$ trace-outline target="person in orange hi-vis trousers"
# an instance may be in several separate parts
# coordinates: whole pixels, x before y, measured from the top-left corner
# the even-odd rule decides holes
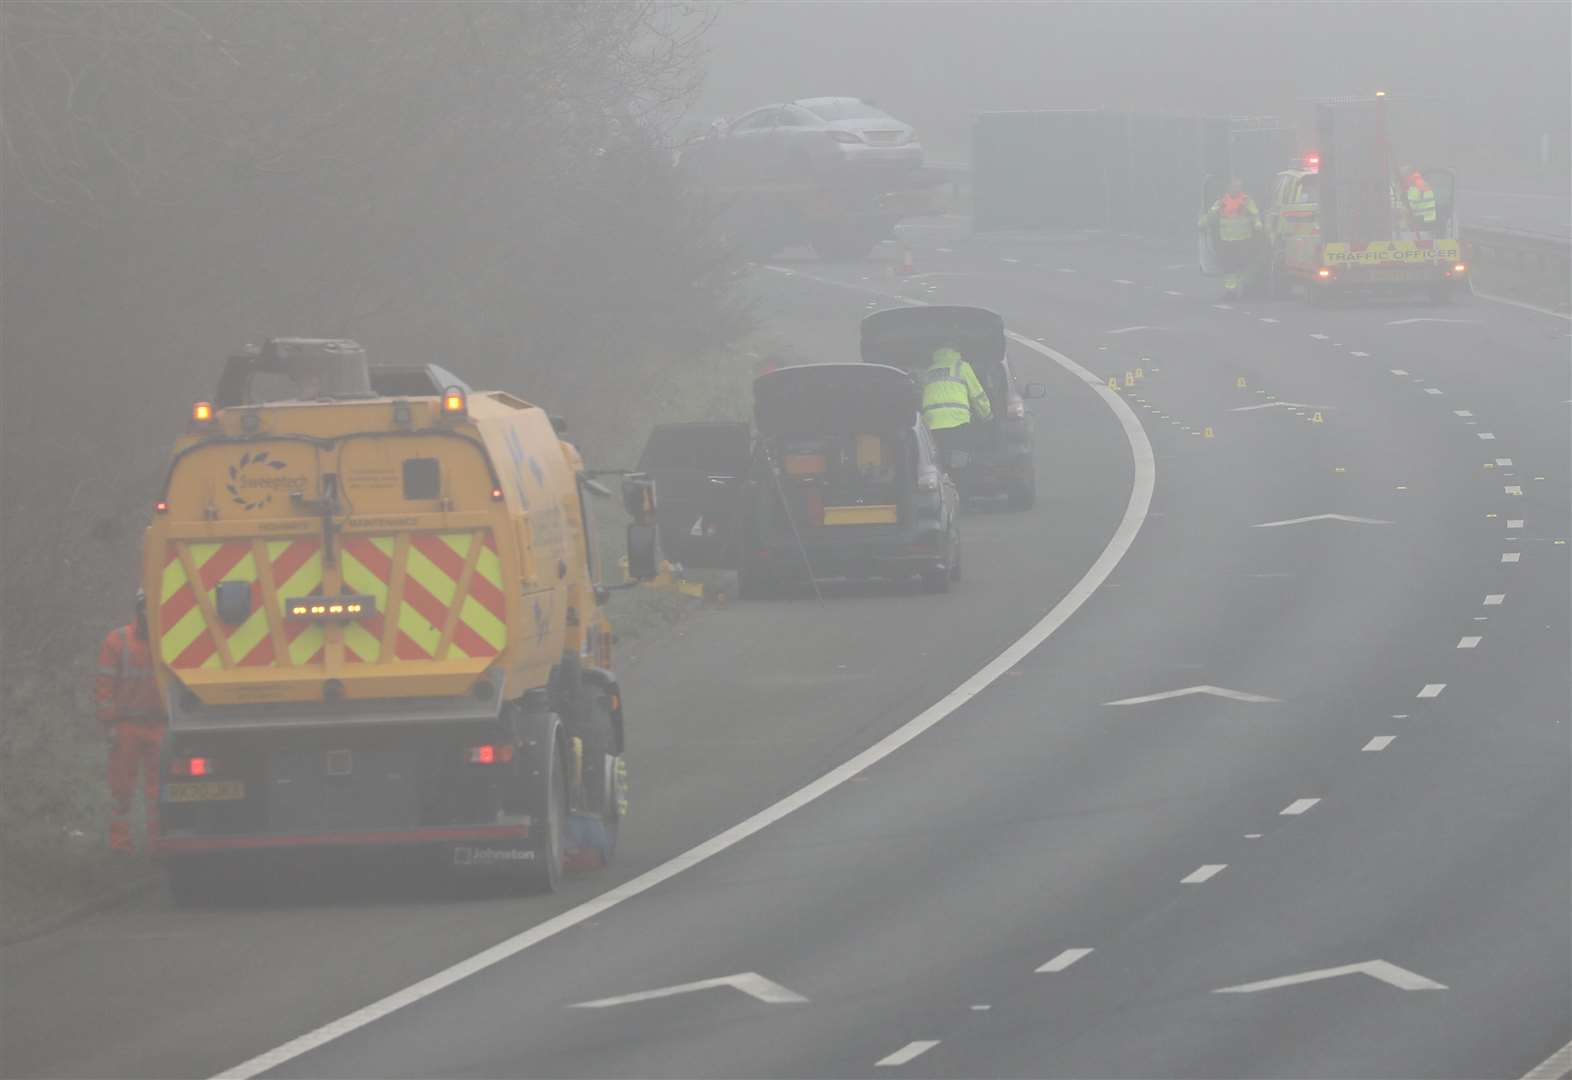
[[[156,815],[159,789],[159,753],[166,723],[153,672],[144,591],[136,590],[135,617],[131,623],[109,632],[100,650],[95,688],[98,721],[105,725],[112,740],[108,769],[108,781],[113,803],[109,833],[110,847],[116,850],[133,852],[130,818],[139,772],[144,786],[149,846],[157,835]]]

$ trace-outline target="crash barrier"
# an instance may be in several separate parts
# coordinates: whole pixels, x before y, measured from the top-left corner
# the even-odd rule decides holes
[[[1239,175],[1259,201],[1265,198],[1272,176],[1293,164],[1298,138],[1271,117],[1202,117],[1113,112],[1093,108],[983,113],[973,125],[972,192],[974,227],[980,231],[1020,228],[1100,229],[1191,243],[1198,206],[1215,197],[1231,175]]]
[[[1466,257],[1476,270],[1498,268],[1537,278],[1549,284],[1558,283],[1564,288],[1572,278],[1572,238],[1533,231],[1463,225],[1460,231]]]

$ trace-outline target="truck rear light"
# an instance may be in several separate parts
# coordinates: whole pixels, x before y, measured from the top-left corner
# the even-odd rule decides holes
[[[507,744],[486,744],[472,747],[467,750],[467,760],[469,764],[480,765],[505,764],[510,763],[514,756],[514,746]]]
[[[352,621],[368,618],[377,614],[376,598],[368,595],[340,595],[336,596],[313,596],[285,599],[284,604],[284,614],[287,619],[307,619],[321,621]]]
[[[212,776],[215,771],[215,765],[213,759],[203,756],[185,756],[172,759],[169,768],[170,774],[174,776],[189,777],[203,777]]]
[[[1325,280],[1329,280],[1332,276],[1332,271],[1328,268],[1322,268],[1317,271],[1318,278]]]

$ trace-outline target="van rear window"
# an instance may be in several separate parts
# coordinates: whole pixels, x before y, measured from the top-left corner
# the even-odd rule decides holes
[[[403,495],[406,500],[435,500],[441,497],[439,462],[436,458],[410,458],[403,462]]]

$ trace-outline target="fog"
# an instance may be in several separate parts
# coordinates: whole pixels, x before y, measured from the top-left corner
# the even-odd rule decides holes
[[[1419,109],[1453,156],[1478,177],[1503,182],[1532,164],[1540,134],[1550,133],[1563,177],[1566,169],[1572,6],[1562,3],[1369,3],[1223,3],[1059,4],[997,3],[748,3],[726,7],[709,35],[709,73],[697,110],[704,115],[733,115],[758,103],[844,93],[868,97],[917,127],[933,157],[965,160],[971,115],[983,110],[1098,106],[1143,111],[1276,116],[1304,125],[1307,99],[1367,94],[1379,88]],[[1514,156],[1502,164],[1498,146]],[[1482,142],[1493,154],[1474,152]]]

